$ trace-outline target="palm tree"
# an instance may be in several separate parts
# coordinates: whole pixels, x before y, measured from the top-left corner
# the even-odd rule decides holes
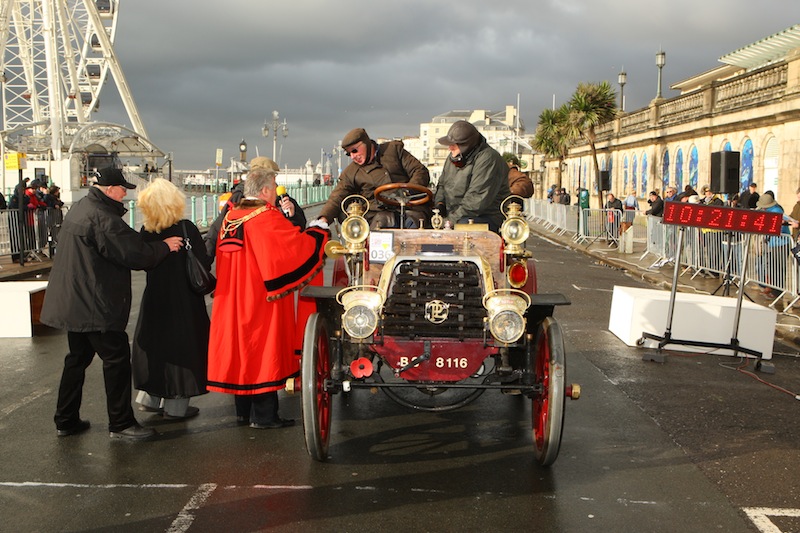
[[[568,104],[570,111],[569,122],[573,135],[577,132],[589,143],[594,163],[595,175],[595,182],[599,183],[599,166],[596,148],[596,127],[615,118],[617,114],[616,94],[607,80],[598,84],[586,83],[580,83]]]
[[[566,158],[571,143],[576,137],[575,132],[571,129],[569,124],[570,110],[566,103],[557,109],[544,109],[540,115],[533,141],[533,147],[548,157],[557,159],[559,163],[557,167],[557,185],[560,189],[562,183],[562,175],[561,164]]]

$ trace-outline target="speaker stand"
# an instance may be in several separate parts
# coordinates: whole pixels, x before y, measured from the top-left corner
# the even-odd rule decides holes
[[[736,287],[738,291],[742,291],[745,297],[752,302],[754,301],[735,280],[731,272],[733,252],[733,237],[731,231],[726,231],[725,235],[727,247],[723,278],[721,284],[710,294],[715,295],[722,289],[721,295],[726,297],[730,295],[730,289],[732,285]]]

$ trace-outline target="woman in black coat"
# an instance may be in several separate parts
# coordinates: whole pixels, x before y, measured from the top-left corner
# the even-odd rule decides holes
[[[140,391],[136,399],[142,411],[163,412],[164,418],[177,419],[189,418],[198,414],[199,408],[189,405],[189,398],[206,393],[207,358],[210,322],[204,297],[190,290],[186,272],[187,250],[184,248],[176,254],[172,254],[155,268],[147,271],[147,284],[142,298],[139,316],[133,341],[132,359],[134,387]],[[162,240],[168,236],[188,236],[192,249],[206,268],[210,268],[212,258],[208,257],[200,232],[192,222],[182,219],[185,208],[185,196],[174,184],[158,177],[140,193],[137,204],[145,219],[141,234],[145,242]]]

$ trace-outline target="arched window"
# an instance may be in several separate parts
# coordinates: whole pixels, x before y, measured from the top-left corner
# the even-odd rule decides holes
[[[698,190],[698,166],[699,160],[697,147],[693,145],[690,151],[689,162],[689,184],[696,190]]]
[[[664,152],[662,159],[662,190],[664,192],[669,185],[670,177],[670,162],[669,151],[667,148]]]
[[[623,189],[622,194],[626,194],[629,189],[629,174],[628,176],[629,162],[627,154],[623,159]]]
[[[647,157],[646,153],[642,153],[641,160],[641,196],[646,198],[648,194],[648,181],[647,176],[648,166]]]
[[[611,189],[613,190],[614,175],[613,172],[613,156],[609,155],[606,161],[606,165],[604,167],[605,170],[609,171],[609,174],[611,182]]]
[[[767,141],[764,156],[764,191],[772,189],[777,199],[779,183],[778,179],[779,157],[779,145],[777,138],[772,137]]]
[[[638,170],[637,156],[633,154],[632,161],[631,184],[630,189],[625,191],[627,195],[631,190],[634,195],[636,195],[638,190],[637,187],[637,168]]]
[[[675,166],[676,186],[679,192],[682,192],[684,187],[683,184],[683,152],[681,148],[679,148],[676,153]]]
[[[581,184],[582,182],[582,188],[589,189],[590,181],[588,172],[587,163],[583,161],[582,170],[582,179]]]
[[[573,194],[580,185],[580,161],[578,161],[573,163],[572,175],[573,177],[572,184],[572,188]]]

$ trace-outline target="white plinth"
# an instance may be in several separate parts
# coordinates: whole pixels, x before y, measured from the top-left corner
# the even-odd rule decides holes
[[[7,281],[0,283],[0,338],[17,337],[32,337],[33,324],[38,324],[40,311],[48,281]]]
[[[676,296],[671,333],[671,339],[726,344],[730,344],[733,332],[736,306],[736,298],[714,296],[678,292]],[[644,332],[662,336],[666,333],[670,291],[614,286],[608,329],[629,346],[636,346]],[[756,304],[743,299],[737,338],[741,347],[760,352],[763,359],[771,359],[772,355],[777,312],[770,308]],[[668,344],[664,348],[676,351],[709,352],[714,348]],[[732,349],[715,349],[714,354],[733,355]],[[653,348],[658,346],[658,341],[647,339],[644,343],[645,347]]]

